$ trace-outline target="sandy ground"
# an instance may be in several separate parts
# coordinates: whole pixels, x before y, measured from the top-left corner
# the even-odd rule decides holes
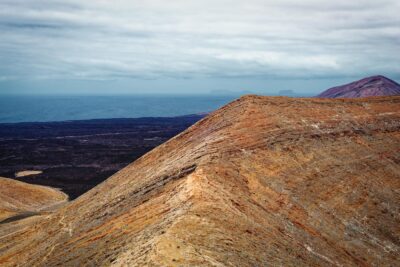
[[[15,176],[18,177],[22,177],[34,175],[41,174],[42,172],[43,171],[27,170],[25,171],[21,171],[16,173]]]

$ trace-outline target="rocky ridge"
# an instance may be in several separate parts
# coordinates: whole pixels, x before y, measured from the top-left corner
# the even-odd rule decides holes
[[[282,97],[245,96],[214,112],[182,133],[143,156],[102,183],[53,214],[14,223],[13,232],[0,231],[0,266],[266,266],[395,266],[400,256],[400,111],[400,97],[380,97],[368,99],[298,99]]]

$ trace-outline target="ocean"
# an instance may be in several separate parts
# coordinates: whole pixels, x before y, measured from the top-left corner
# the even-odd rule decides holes
[[[0,123],[29,122],[39,122],[94,119],[117,118],[161,117],[169,117],[208,112],[212,111],[228,103],[239,96],[221,96],[205,95],[189,96],[177,95],[173,96],[169,95],[157,95],[135,96],[131,95],[105,96],[74,96],[36,95],[34,96],[0,96]]]

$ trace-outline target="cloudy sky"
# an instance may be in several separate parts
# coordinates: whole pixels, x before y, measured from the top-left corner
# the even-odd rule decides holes
[[[244,0],[149,0],[145,1],[133,0],[68,0],[0,0],[0,94],[19,93],[77,93],[92,94],[137,93],[199,93],[252,92],[268,94],[292,91],[301,94],[313,94],[332,86],[375,74],[383,74],[396,81],[400,81],[400,1],[396,0],[328,0]]]

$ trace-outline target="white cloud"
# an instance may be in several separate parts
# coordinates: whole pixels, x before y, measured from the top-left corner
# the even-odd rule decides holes
[[[158,0],[139,1],[117,0],[112,1],[100,0],[85,1],[39,0],[28,1],[18,0],[3,0],[0,4],[0,29],[1,33],[0,60],[10,63],[0,66],[0,77],[46,77],[102,79],[124,77],[193,77],[249,75],[283,77],[323,77],[371,73],[398,73],[400,56],[398,52],[400,43],[400,5],[398,0],[369,1],[283,0],[279,1],[265,0],[234,1],[222,0],[189,1],[179,0],[164,1]]]

